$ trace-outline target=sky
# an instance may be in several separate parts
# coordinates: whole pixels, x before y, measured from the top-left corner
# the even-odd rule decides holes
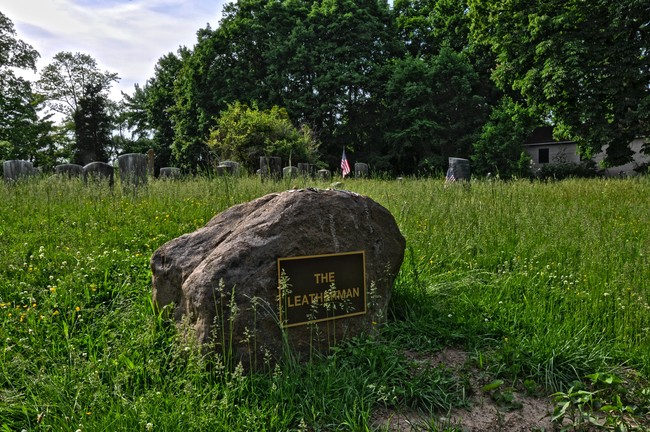
[[[176,53],[180,46],[193,47],[196,42],[196,31],[208,24],[214,29],[218,26],[225,0],[2,0],[0,11],[13,22],[18,38],[30,44],[41,56],[37,64],[38,71],[50,63],[55,54],[62,51],[86,53],[95,59],[100,70],[117,73],[121,79],[119,83],[112,86],[111,99],[120,100],[122,91],[131,95],[136,83],[142,85],[152,76],[158,59],[171,52]],[[34,80],[39,76],[26,72],[21,75]]]

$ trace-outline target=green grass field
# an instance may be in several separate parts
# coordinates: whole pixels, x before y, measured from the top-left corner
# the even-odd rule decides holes
[[[330,187],[310,180],[261,183],[257,178],[201,178],[172,182],[154,181],[138,192],[46,178],[0,188],[0,431],[42,430],[83,431],[145,430],[212,431],[353,431],[374,430],[371,417],[377,408],[414,409],[433,415],[467,403],[464,379],[443,368],[415,368],[404,352],[433,353],[450,346],[470,351],[472,365],[491,378],[547,395],[560,391],[577,411],[599,409],[604,418],[630,425],[643,421],[650,410],[650,178],[614,180],[573,180],[551,183],[527,182],[473,182],[469,188],[458,183],[445,188],[441,179],[346,180],[341,187],[369,196],[391,210],[407,241],[405,260],[394,290],[389,319],[376,336],[352,340],[335,349],[330,356],[303,365],[287,360],[251,375],[224,368],[218,359],[203,356],[152,308],[149,258],[162,243],[203,226],[212,216],[233,205],[291,187]],[[589,407],[572,396],[578,390],[595,394]]]

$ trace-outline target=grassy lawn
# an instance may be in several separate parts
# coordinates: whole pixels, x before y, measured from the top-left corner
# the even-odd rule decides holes
[[[407,241],[406,256],[393,292],[389,319],[376,336],[349,340],[326,357],[307,364],[268,362],[262,372],[250,375],[224,368],[219,359],[204,356],[152,307],[149,258],[162,243],[203,226],[212,216],[233,205],[291,187],[330,187],[310,180],[262,183],[255,178],[197,178],[174,182],[154,181],[137,193],[74,181],[40,179],[0,188],[0,431],[41,430],[290,431],[375,431],[371,416],[378,409],[415,409],[432,416],[466,404],[467,378],[440,367],[417,367],[408,353],[433,354],[446,347],[458,347],[470,353],[470,365],[491,380],[484,390],[493,392],[502,384],[554,398],[558,415],[596,413],[603,431],[644,422],[650,407],[650,179],[574,180],[552,183],[527,182],[473,182],[470,188],[457,183],[445,188],[441,179],[347,180],[340,186],[369,196],[391,210]],[[428,430],[457,430],[431,423]],[[579,430],[582,416],[571,430]]]

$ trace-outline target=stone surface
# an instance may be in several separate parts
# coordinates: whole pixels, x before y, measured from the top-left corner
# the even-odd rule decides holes
[[[219,166],[224,166],[229,167],[230,173],[233,175],[237,176],[241,174],[241,164],[235,161],[225,160],[219,163]]]
[[[470,163],[468,159],[449,157],[449,166],[448,170],[453,174],[456,181],[464,180],[465,181],[470,181],[471,178]]]
[[[277,359],[282,357],[284,331],[292,352],[306,359],[313,350],[325,352],[333,345],[347,337],[372,331],[374,325],[384,318],[393,282],[399,270],[404,255],[405,241],[391,213],[370,198],[346,191],[306,189],[270,194],[250,202],[233,207],[216,216],[201,229],[173,240],[160,247],[151,258],[153,301],[159,309],[169,305],[176,321],[186,320],[195,337],[207,350],[210,346],[219,353],[229,352],[231,332],[232,336],[232,358],[235,362],[242,361],[246,367],[260,367],[265,353]],[[278,258],[297,257],[349,252],[365,250],[367,298],[365,314],[282,329],[279,324],[278,283]]]
[[[147,172],[148,176],[153,177],[155,173],[155,151],[151,148],[147,151],[146,155],[147,161]]]
[[[133,153],[127,153],[129,154],[124,154],[118,157],[118,163],[121,182],[123,186],[141,187],[147,184],[147,157],[145,154]]]
[[[288,166],[283,168],[283,177],[285,178],[289,178],[294,179],[292,178],[297,178],[299,172],[297,167],[295,166]]]
[[[272,179],[277,180],[281,179],[282,175],[282,165],[280,157],[260,157],[260,172],[262,179]]]
[[[324,169],[322,169],[317,171],[317,178],[320,180],[327,181],[331,180],[332,176],[332,174],[330,170]]]
[[[96,181],[100,181],[104,180],[108,181],[109,185],[113,187],[114,181],[114,168],[110,165],[106,163],[102,162],[93,162],[86,164],[83,168],[83,179],[86,184],[89,180]]]
[[[364,163],[357,162],[354,169],[355,173],[355,177],[360,178],[367,178],[369,174],[369,168],[368,164]]]
[[[174,167],[162,167],[159,174],[159,178],[164,179],[174,179],[179,178],[181,177],[181,173],[180,168]]]
[[[71,178],[74,177],[81,177],[83,173],[83,166],[76,164],[60,164],[55,167],[55,174],[59,175],[63,175]]]
[[[3,162],[3,172],[4,180],[8,182],[12,181],[16,181],[36,174],[36,171],[34,170],[32,162],[21,160],[9,160]]]
[[[308,163],[298,163],[297,165],[298,171],[300,176],[305,177],[310,177],[313,171],[313,166],[312,166]]]

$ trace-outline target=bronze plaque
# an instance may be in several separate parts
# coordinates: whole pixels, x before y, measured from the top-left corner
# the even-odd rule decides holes
[[[345,253],[283,258],[278,258],[278,275],[280,322],[283,327],[289,327],[358,315],[366,314],[365,251],[358,251]]]

